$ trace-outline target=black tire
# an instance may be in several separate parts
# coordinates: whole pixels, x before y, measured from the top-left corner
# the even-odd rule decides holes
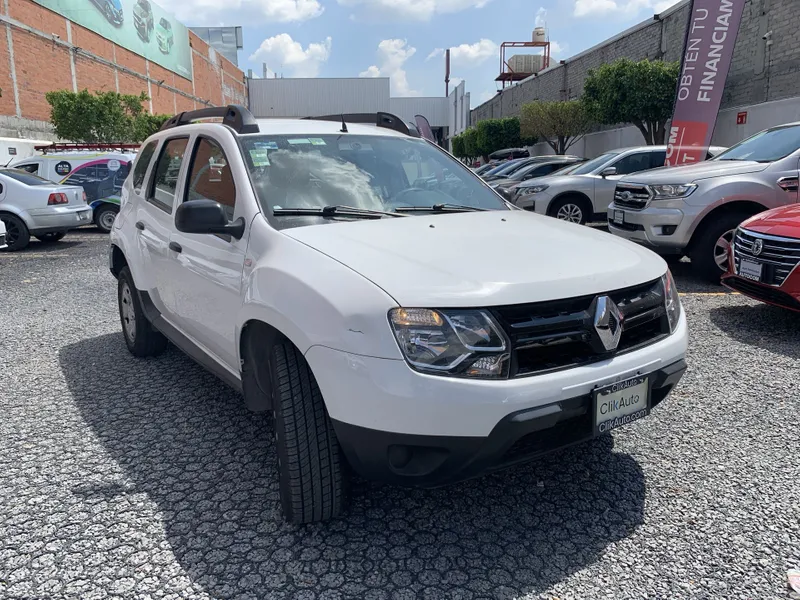
[[[147,319],[142,308],[138,292],[134,284],[129,268],[125,266],[120,272],[118,278],[118,302],[123,336],[130,352],[136,357],[147,357],[159,355],[165,349],[167,340]]]
[[[30,233],[25,223],[18,217],[8,213],[0,215],[0,220],[3,221],[6,231],[6,237],[7,251],[13,252],[23,250],[29,245],[30,239]]]
[[[581,198],[577,196],[565,196],[554,201],[550,204],[547,214],[552,217],[574,223],[579,224],[584,224],[588,221],[590,216],[587,209],[586,202]]]
[[[93,220],[98,229],[106,233],[109,233],[113,227],[113,223],[119,211],[117,206],[110,204],[102,204],[94,211]]]
[[[293,344],[285,340],[275,345],[271,358],[275,438],[278,460],[281,502],[285,518],[293,524],[304,524],[328,520],[342,514],[347,498],[347,478],[344,459],[320,391],[312,372],[303,356]]]
[[[35,235],[36,239],[42,242],[47,243],[55,242],[59,241],[65,237],[66,232],[53,232],[37,235]]]
[[[720,253],[724,249],[717,244],[724,236],[730,236],[728,243],[732,242],[732,234],[740,223],[752,215],[748,213],[733,212],[711,217],[714,219],[707,224],[701,225],[702,229],[696,233],[689,255],[692,262],[692,269],[699,275],[709,282],[719,284],[721,275],[727,270],[728,256],[724,256],[724,261],[720,260]]]

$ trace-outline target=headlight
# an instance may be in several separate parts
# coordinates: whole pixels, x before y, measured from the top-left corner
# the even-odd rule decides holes
[[[390,311],[389,316],[390,323],[402,353],[413,368],[424,373],[463,377],[491,379],[507,377],[510,357],[507,341],[500,328],[488,312],[481,310],[436,310],[416,308],[397,308]]]
[[[525,195],[540,193],[548,189],[549,185],[540,185],[528,187],[523,187],[519,188],[519,194],[524,196]]]
[[[662,277],[662,284],[664,291],[665,307],[670,329],[670,333],[674,332],[679,320],[681,312],[681,305],[675,283],[670,271],[668,270],[666,274]]]
[[[697,184],[668,184],[666,185],[653,185],[649,186],[654,195],[654,199],[683,198],[688,196],[697,188]]]

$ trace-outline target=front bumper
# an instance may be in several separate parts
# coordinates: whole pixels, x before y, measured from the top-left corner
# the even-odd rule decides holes
[[[514,464],[591,437],[593,430],[588,408],[594,389],[641,374],[653,374],[653,405],[663,400],[683,373],[688,334],[685,314],[682,314],[675,332],[667,338],[633,352],[622,354],[601,362],[546,374],[500,381],[472,380],[420,374],[402,361],[359,356],[315,345],[305,355],[318,383],[346,456],[356,471],[369,478],[422,486],[433,486],[466,478]],[[400,468],[392,461],[405,452],[402,447],[421,447],[419,458]]]
[[[43,233],[55,231],[64,231],[80,227],[91,223],[93,212],[92,207],[85,205],[71,205],[53,206],[28,210],[21,215],[31,233]]]
[[[608,228],[611,233],[642,245],[664,254],[679,253],[685,249],[691,238],[691,227],[695,219],[695,215],[687,214],[687,207],[681,200],[664,204],[660,206],[648,205],[645,209],[637,210],[618,206],[612,202],[608,208]],[[620,211],[624,214],[624,223],[615,222],[615,217]]]
[[[793,311],[800,312],[800,271],[796,271],[779,287],[756,282],[739,276],[729,272],[723,276],[721,281],[724,286],[732,290],[759,301]]]
[[[522,195],[518,191],[515,195],[513,201],[518,207],[528,211],[535,212],[546,215],[549,206],[554,196],[546,190],[545,191],[538,193]]]

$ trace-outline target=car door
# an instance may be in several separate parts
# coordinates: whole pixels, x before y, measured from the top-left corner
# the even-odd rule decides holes
[[[145,282],[149,287],[141,288],[149,292],[152,300],[164,317],[174,325],[176,318],[175,288],[181,284],[173,279],[174,252],[169,249],[170,238],[173,228],[173,218],[179,186],[181,174],[185,167],[189,136],[166,138],[160,147],[157,160],[151,171],[149,179],[141,192],[145,202],[139,202],[135,217],[135,226],[138,233],[138,244],[146,277]],[[137,286],[144,285],[137,280]]]
[[[595,179],[594,207],[595,213],[600,213],[605,214],[609,205],[613,199],[617,181],[622,177],[629,174],[650,169],[652,162],[652,151],[648,150],[631,152],[619,158],[615,161],[603,167],[603,170],[612,167],[616,168],[616,174],[604,177],[600,176]]]
[[[238,363],[235,339],[236,320],[242,303],[241,292],[242,274],[247,246],[247,234],[238,239],[225,235],[203,234],[188,234],[174,230],[171,236],[175,264],[179,266],[175,277],[182,283],[176,290],[176,303],[180,314],[178,324],[181,330],[228,368],[238,373]],[[206,199],[219,202],[225,209],[230,222],[242,216],[249,225],[255,213],[242,199],[244,187],[249,182],[234,137],[216,132],[198,135],[193,141],[182,198],[183,202]]]

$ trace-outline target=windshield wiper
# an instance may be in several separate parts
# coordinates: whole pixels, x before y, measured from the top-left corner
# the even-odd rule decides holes
[[[404,206],[398,207],[394,210],[399,213],[410,212],[462,212],[485,211],[490,209],[477,207],[446,203],[442,203],[429,206]]]
[[[393,212],[389,212],[353,207],[342,205],[331,205],[323,207],[303,207],[273,208],[273,215],[278,216],[320,216],[328,218],[337,217],[347,217],[367,219],[379,219],[385,217],[393,217],[408,216]]]

